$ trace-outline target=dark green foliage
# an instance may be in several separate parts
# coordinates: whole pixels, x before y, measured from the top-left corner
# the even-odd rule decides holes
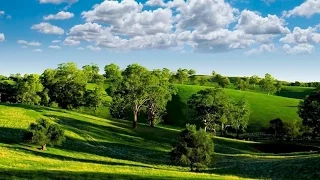
[[[268,95],[270,94],[274,94],[277,90],[277,89],[274,84],[275,83],[275,79],[269,74],[266,74],[264,80],[263,78],[260,82],[260,86],[263,92],[267,93]]]
[[[115,95],[117,96],[113,96],[112,101],[110,108],[110,114],[113,118],[120,119],[127,119],[131,116],[130,115],[132,112],[131,108],[130,108],[125,100],[120,96],[122,95]]]
[[[280,135],[284,133],[284,125],[281,119],[279,118],[275,119],[274,119],[270,121],[270,128],[269,128],[271,132],[272,133],[276,136]]]
[[[2,82],[0,82],[0,102],[6,102],[15,103],[17,102],[17,98],[16,97],[18,93],[18,90],[16,85],[10,84],[6,81]]]
[[[291,121],[289,121],[284,123],[284,132],[286,136],[287,140],[291,140],[301,135],[302,135],[301,129],[302,127],[301,123],[295,120]]]
[[[88,82],[91,83],[95,83],[99,81],[101,82],[101,76],[103,79],[103,76],[99,75],[99,71],[100,71],[99,67],[95,64],[90,64],[92,65],[86,65],[82,67],[84,73],[86,77]]]
[[[214,147],[213,142],[209,134],[208,134],[201,128],[198,132],[195,125],[187,125],[185,130],[183,130],[180,134],[179,142],[170,153],[172,161],[178,164],[183,165],[189,165],[192,172],[193,171],[199,171],[202,169],[207,167],[211,162],[212,156],[214,152]]]
[[[39,75],[33,74],[31,75],[26,75],[24,79],[20,79],[17,83],[18,89],[17,101],[22,103],[24,104],[35,105],[39,105],[41,101],[41,97],[39,95],[43,90],[43,85],[41,84]]]
[[[320,93],[318,93],[309,96],[305,98],[305,100],[300,102],[299,107],[298,113],[299,115],[303,120],[303,125],[308,127],[312,129],[312,131],[315,136],[319,136],[320,134]]]
[[[105,94],[105,90],[103,86],[103,84],[98,84],[96,88],[93,90],[87,90],[84,96],[85,100],[85,106],[89,107],[93,107],[96,111],[97,107],[102,106],[104,98]]]
[[[36,122],[38,123],[32,123],[27,131],[24,136],[24,140],[27,142],[35,144],[42,146],[42,150],[46,150],[46,146],[47,144],[51,146],[57,145],[61,145],[65,139],[64,132],[65,131],[62,131],[58,125],[54,124],[50,124],[47,120],[43,119],[41,119]]]
[[[218,85],[222,87],[223,88],[227,87],[230,83],[230,81],[228,77],[225,77],[219,74],[218,74],[214,77],[214,81],[218,83]]]
[[[244,81],[242,78],[238,77],[237,77],[234,83],[236,89],[239,90],[246,90],[250,88],[250,85],[249,80],[247,77]]]

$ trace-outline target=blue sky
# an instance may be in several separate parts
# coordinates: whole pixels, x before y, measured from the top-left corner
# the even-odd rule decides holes
[[[169,0],[151,0],[145,1],[125,0],[119,1],[95,0],[3,0],[0,3],[0,74],[8,75],[12,73],[41,73],[48,68],[55,68],[57,64],[71,61],[75,62],[80,66],[92,63],[98,64],[103,69],[104,65],[111,63],[119,64],[123,68],[132,63],[138,63],[151,69],[167,67],[173,70],[180,68],[189,68],[196,69],[199,74],[210,74],[212,70],[228,76],[250,76],[255,74],[261,76],[269,72],[278,79],[292,81],[320,81],[320,58],[320,32],[320,0]]]

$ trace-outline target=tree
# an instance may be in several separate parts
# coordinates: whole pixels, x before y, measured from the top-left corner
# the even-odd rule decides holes
[[[43,88],[43,91],[39,93],[40,98],[41,96],[41,100],[40,104],[43,106],[49,106],[50,102],[49,91],[46,87],[44,90]]]
[[[199,171],[203,168],[206,168],[211,162],[212,156],[214,151],[214,147],[213,142],[210,136],[201,128],[198,132],[195,125],[187,125],[185,130],[183,130],[180,134],[179,142],[170,153],[171,159],[174,162],[183,165],[189,165],[192,172],[193,171]]]
[[[276,136],[283,133],[284,131],[284,125],[281,119],[279,118],[277,118],[270,121],[270,129],[274,134]]]
[[[284,131],[286,135],[288,140],[291,140],[301,135],[302,133],[300,132],[301,128],[301,126],[298,121],[294,120],[293,121],[285,122],[284,125]]]
[[[106,80],[110,83],[110,86],[109,89],[112,97],[113,95],[112,93],[116,91],[116,89],[114,88],[118,87],[121,82],[123,78],[121,69],[120,68],[120,67],[115,64],[111,63],[113,64],[106,65],[104,69],[105,73]]]
[[[188,75],[189,71],[186,69],[182,69],[180,68],[177,70],[176,77],[180,84],[183,84],[185,80],[186,81],[188,79],[189,73]]]
[[[58,125],[50,124],[47,120],[43,119],[41,119],[36,122],[38,123],[32,123],[27,131],[24,136],[24,140],[30,143],[36,144],[40,145],[42,150],[46,150],[46,146],[47,144],[51,146],[57,145],[61,145],[65,139],[64,132]]]
[[[230,114],[230,108],[229,104],[230,100],[227,96],[222,89],[211,88],[207,88],[209,89],[202,90],[195,94],[191,96],[188,102],[188,106],[194,111],[194,117],[201,121],[203,125],[205,131],[208,129],[215,131],[215,127],[216,123],[219,123],[223,127],[227,120]]]
[[[223,88],[227,87],[230,83],[230,81],[228,77],[225,77],[219,74],[217,74],[214,79],[215,79],[215,80],[219,85],[220,86]]]
[[[154,127],[156,123],[156,120],[160,121],[163,115],[165,114],[166,110],[167,103],[172,99],[172,95],[177,93],[176,92],[176,88],[169,82],[169,79],[166,72],[165,71],[157,70],[153,70],[150,75],[150,80],[152,85],[150,88],[149,96],[147,101],[146,104],[146,108],[150,127]]]
[[[197,82],[198,82],[200,78],[198,76],[194,75],[193,75],[189,77],[191,83],[193,84],[197,84]]]
[[[128,108],[132,109],[133,115],[134,116],[133,123],[133,128],[137,127],[138,118],[138,114],[142,108],[146,107],[147,100],[150,100],[150,93],[151,89],[153,90],[152,86],[154,85],[151,77],[151,73],[144,67],[137,64],[132,64],[127,67],[122,73],[123,79],[116,87],[112,97],[117,97],[117,99],[121,99],[126,103],[123,103],[124,109]],[[117,104],[117,101],[113,101],[112,104]],[[118,107],[118,105],[114,105],[112,106]]]
[[[319,84],[316,88],[316,92],[320,93],[320,86]]]
[[[94,64],[90,64],[92,65],[86,65],[82,67],[84,73],[87,78],[87,81],[90,82],[94,83],[96,79],[94,79],[100,76],[96,76],[99,74],[100,68],[99,69],[98,65]]]
[[[303,121],[303,125],[311,128],[314,136],[319,136],[320,134],[320,93],[316,93],[318,94],[313,94],[305,98],[303,102],[302,100],[299,105],[298,115],[301,117]]]
[[[258,76],[254,75],[255,76],[251,76],[249,82],[252,86],[253,84],[253,87],[257,86],[255,85],[259,83],[260,79]]]
[[[39,75],[33,74],[31,75],[27,75],[25,79],[23,80],[19,80],[18,83],[18,95],[17,97],[19,102],[26,104],[35,105],[39,105],[41,100],[41,98],[39,95],[39,93],[43,91],[43,86],[41,83]]]
[[[207,78],[202,76],[203,77],[199,77],[198,81],[201,86],[203,86],[207,84],[208,83],[208,79]]]
[[[282,82],[281,81],[277,81],[276,85],[275,85],[277,93],[280,93],[282,89]]]
[[[230,120],[231,127],[236,130],[237,136],[238,139],[240,131],[244,131],[245,129],[248,125],[249,118],[251,113],[250,108],[250,106],[248,102],[244,100],[240,100],[239,102],[235,103],[234,104],[232,107],[232,117]]]
[[[214,71],[212,71],[212,75],[214,79],[217,74],[215,71]]]
[[[85,105],[89,107],[93,107],[96,111],[97,107],[98,107],[102,105],[104,98],[104,97],[106,94],[105,90],[103,86],[103,84],[97,84],[97,88],[96,86],[94,90],[87,90],[84,97],[85,97]]]
[[[192,69],[191,69],[187,71],[189,72],[188,73],[189,77],[195,75],[196,75],[196,71]]]
[[[276,91],[276,87],[274,85],[275,80],[274,79],[270,74],[266,74],[264,79],[261,80],[260,83],[262,91],[266,92],[269,96],[269,94],[274,94]]]
[[[249,89],[249,80],[247,77],[245,81],[241,78],[239,77],[237,77],[234,84],[236,89],[241,90],[245,90]]]
[[[45,71],[42,75],[42,80],[44,87],[49,90],[50,101],[58,103],[61,108],[69,109],[79,107],[85,105],[84,95],[86,91],[87,79],[83,71],[79,69],[75,63],[70,62],[63,64],[59,64],[57,69],[53,70],[49,69]]]

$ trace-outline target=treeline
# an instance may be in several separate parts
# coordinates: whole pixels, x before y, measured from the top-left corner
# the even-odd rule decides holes
[[[95,65],[88,65],[79,70],[75,63],[66,63],[64,64],[59,64],[56,69],[46,69],[41,75],[33,74],[27,74],[23,76],[19,74],[13,75],[1,81],[0,86],[0,102],[13,103],[19,103],[33,105],[38,105],[54,107],[59,107],[67,109],[77,108],[82,106],[93,107],[95,108],[99,106],[103,103],[103,96],[105,95],[104,82],[105,78],[99,74],[99,67]],[[94,90],[88,90],[86,87],[88,82],[93,82],[97,84]]]

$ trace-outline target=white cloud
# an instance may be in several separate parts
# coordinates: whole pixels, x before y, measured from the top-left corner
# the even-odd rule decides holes
[[[275,0],[260,0],[264,2],[268,5],[269,5],[275,2]]]
[[[43,50],[41,49],[34,49],[33,52],[43,52]]]
[[[166,5],[163,0],[148,0],[146,3],[146,5],[151,6],[165,6]]]
[[[4,11],[0,11],[0,17],[6,14],[5,13]]]
[[[74,14],[69,12],[61,11],[56,14],[51,14],[47,16],[44,16],[43,19],[46,20],[64,20],[69,19],[75,16],[74,15]]]
[[[227,3],[223,0],[189,0],[178,7],[177,10],[179,14],[176,19],[178,21],[177,25],[177,29],[181,31],[186,30],[196,30],[199,32],[205,32],[203,33],[211,32],[218,29],[223,28],[227,28],[230,24],[236,20],[234,13],[238,12]]]
[[[45,34],[49,34],[60,35],[64,34],[64,30],[61,28],[57,26],[51,25],[50,23],[42,22],[43,23],[33,25],[31,28],[31,29],[36,30],[41,33]]]
[[[299,27],[295,27],[292,33],[287,34],[287,35],[279,40],[281,42],[289,44],[297,44],[316,43],[320,43],[320,34],[316,32],[319,30],[318,29],[317,27],[315,28],[310,27],[306,29],[302,29]]]
[[[110,29],[113,33],[132,37],[136,36],[149,35],[154,35],[158,33],[167,33],[172,31],[172,13],[170,9],[164,9],[160,8],[155,10],[142,11],[143,5],[133,0],[124,0],[120,2],[107,0],[96,6],[93,9],[93,10],[82,13],[83,18],[85,18],[87,22],[96,22],[108,24],[110,25]]]
[[[70,38],[68,38],[64,40],[63,44],[69,46],[76,46],[80,44],[80,41],[74,40]]]
[[[59,46],[55,46],[51,45],[47,48],[56,49],[61,49],[61,47]]]
[[[60,43],[62,41],[60,40],[53,40],[52,43],[57,44],[55,43]]]
[[[77,0],[40,0],[38,1],[42,4],[63,4],[64,3],[73,4],[79,1]]]
[[[305,2],[300,5],[289,11],[285,11],[284,10],[283,15],[287,17],[294,16],[301,16],[310,17],[315,14],[319,14],[320,12],[320,1],[318,0],[306,0]]]
[[[28,42],[24,40],[18,40],[17,43],[20,44],[24,44],[30,46],[41,46],[41,43],[34,41]]]
[[[2,33],[0,33],[0,42],[6,41],[5,40],[5,35]]]
[[[88,46],[87,47],[87,48],[93,51],[100,51],[102,49],[99,47],[90,45]]]
[[[254,48],[246,52],[246,54],[250,55],[259,54],[266,52],[271,52],[275,51],[275,47],[274,44],[263,44],[258,48]]]
[[[290,45],[286,44],[283,47],[284,52],[287,54],[308,54],[312,53],[315,49],[313,45],[307,44],[300,44],[296,46],[292,47]]]
[[[247,33],[250,34],[280,34],[289,33],[290,31],[288,28],[284,27],[285,20],[279,18],[275,15],[269,15],[266,17],[262,17],[258,14],[255,12],[244,10],[243,12],[242,10],[240,17],[236,26],[236,28],[242,30]]]

